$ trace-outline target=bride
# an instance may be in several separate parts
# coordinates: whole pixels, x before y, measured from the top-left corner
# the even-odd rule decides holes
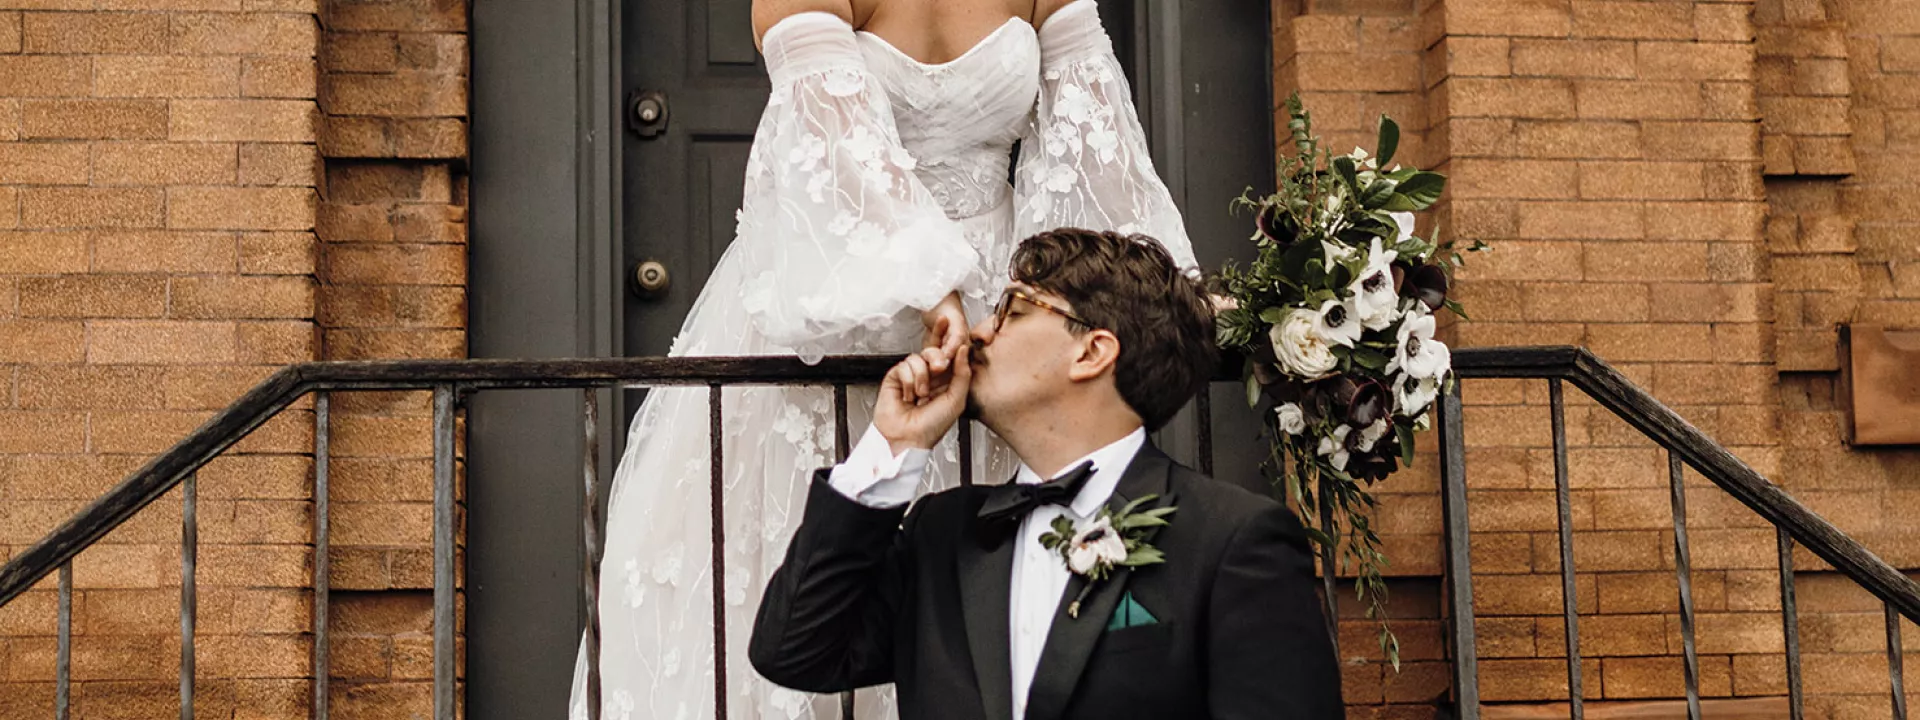
[[[1017,239],[1061,225],[1144,233],[1160,239],[1183,267],[1195,264],[1180,215],[1154,170],[1121,67],[1090,0],[757,0],[752,12],[773,87],[749,156],[736,235],[686,319],[670,355],[798,355],[811,362],[826,354],[900,353],[937,345],[950,357],[999,292]],[[786,691],[757,676],[745,661],[745,647],[766,578],[778,565],[803,506],[811,470],[834,463],[832,392],[816,388],[729,388],[723,392],[723,573],[713,577],[708,392],[696,388],[653,390],[635,418],[611,493],[600,588],[602,717],[613,720],[715,718],[716,677],[724,661],[726,715],[761,718],[837,718],[839,699]],[[980,438],[975,475],[993,483],[1012,474],[1015,462],[999,443]],[[951,436],[927,473],[923,492],[951,486],[958,480],[958,452]],[[894,716],[890,691],[862,690],[855,705],[862,719]],[[723,659],[714,652],[714,583],[720,583],[726,633]],[[586,718],[584,645],[573,688],[572,718]],[[854,393],[849,427],[864,427],[873,396]],[[1016,140],[1020,159],[1008,183]]]

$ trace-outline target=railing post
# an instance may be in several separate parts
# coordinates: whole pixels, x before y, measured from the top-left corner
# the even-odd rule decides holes
[[[1683,647],[1683,671],[1689,720],[1700,720],[1701,714],[1698,685],[1699,670],[1694,631],[1694,608],[1690,578],[1690,554],[1686,529],[1686,509],[1682,462],[1677,452],[1669,450],[1669,479],[1672,497],[1672,508],[1675,539],[1675,558],[1680,608],[1680,618]]]
[[[1804,706],[1803,700],[1795,584],[1792,551],[1794,542],[1787,528],[1776,526],[1779,560],[1781,605],[1790,716],[1789,720],[1803,720]]]
[[[197,525],[197,474],[191,473],[185,477],[183,489],[182,548],[182,577],[180,611],[181,640],[179,676],[181,720],[192,720],[194,716],[195,636],[195,624],[197,619],[196,574],[198,530]]]
[[[583,488],[581,508],[583,573],[582,577],[587,619],[585,642],[587,676],[585,686],[586,720],[599,720],[602,712],[601,639],[601,623],[599,605],[601,542],[599,525],[596,521],[598,502],[598,471],[599,451],[598,424],[599,408],[597,387],[583,390]]]
[[[728,673],[724,592],[725,565],[724,550],[724,477],[722,467],[724,462],[723,385],[717,382],[708,384],[709,392],[711,527],[711,578],[714,631],[716,718],[727,719],[727,687]]]
[[[1577,593],[1573,544],[1573,530],[1565,428],[1563,386],[1560,378],[1549,378],[1551,419],[1563,596],[1563,625],[1567,654],[1567,665],[1571,720],[1584,720],[1583,682],[1579,644]]]
[[[1887,652],[1892,700],[1893,720],[1906,720],[1907,714],[1906,699],[1904,693],[1903,664],[1903,651],[1901,637],[1901,617],[1891,603],[1883,603],[1886,626]]]
[[[1450,615],[1450,648],[1452,655],[1452,686],[1457,720],[1479,720],[1479,702],[1467,501],[1464,457],[1465,453],[1460,382],[1457,377],[1440,397],[1438,428],[1441,436],[1442,509],[1446,536],[1445,567]]]
[[[72,567],[70,561],[60,565],[58,573],[57,608],[56,675],[55,720],[69,720],[71,700],[72,586]]]
[[[433,391],[434,556],[433,629],[433,706],[435,720],[453,720],[455,716],[456,688],[455,609],[456,605],[455,564],[456,519],[455,494],[455,388],[450,385],[437,385]]]
[[[314,677],[312,715],[315,720],[325,720],[329,717],[330,663],[329,615],[330,609],[330,502],[330,393],[323,391],[315,394],[314,505],[315,509],[314,542],[313,673]]]

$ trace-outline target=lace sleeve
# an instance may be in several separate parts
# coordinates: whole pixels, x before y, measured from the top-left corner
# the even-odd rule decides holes
[[[910,321],[902,314],[931,307],[952,290],[978,281],[978,254],[913,173],[916,161],[901,145],[884,89],[866,68],[849,25],[826,13],[805,13],[788,18],[769,30],[763,41],[774,88],[750,153],[734,251],[743,256],[744,306],[756,328],[774,342],[814,356],[822,346],[843,350],[865,344],[846,337],[919,331],[917,311]]]
[[[1092,0],[1076,0],[1053,14],[1040,29],[1043,82],[1036,118],[1023,139],[1016,179],[1016,238],[1063,226],[1146,234],[1159,239],[1182,268],[1196,264],[1179,210],[1152,165],[1146,138],[1120,65]]]

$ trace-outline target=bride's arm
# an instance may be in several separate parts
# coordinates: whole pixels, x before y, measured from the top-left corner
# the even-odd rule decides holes
[[[1181,267],[1192,267],[1195,261],[1179,210],[1153,167],[1145,134],[1141,127],[1126,79],[1092,0],[1043,0],[1043,5],[1053,4],[1039,28],[1042,53],[1042,89],[1035,121],[1024,136],[1016,178],[1016,238],[1064,226],[1145,234],[1160,240]]]
[[[801,12],[780,20],[762,38],[772,91],[748,158],[743,201],[731,255],[737,255],[741,302],[753,325],[776,345],[810,357],[825,352],[875,352],[887,345],[910,346],[920,338],[922,312],[936,307],[954,290],[977,294],[983,285],[978,253],[913,172],[918,161],[902,147],[884,86],[867,68],[850,23],[831,12]]]

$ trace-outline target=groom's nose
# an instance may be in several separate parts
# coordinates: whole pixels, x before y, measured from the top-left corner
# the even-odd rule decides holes
[[[975,345],[982,345],[991,344],[996,334],[995,329],[996,322],[994,317],[990,316],[977,323],[971,328],[970,335]]]

